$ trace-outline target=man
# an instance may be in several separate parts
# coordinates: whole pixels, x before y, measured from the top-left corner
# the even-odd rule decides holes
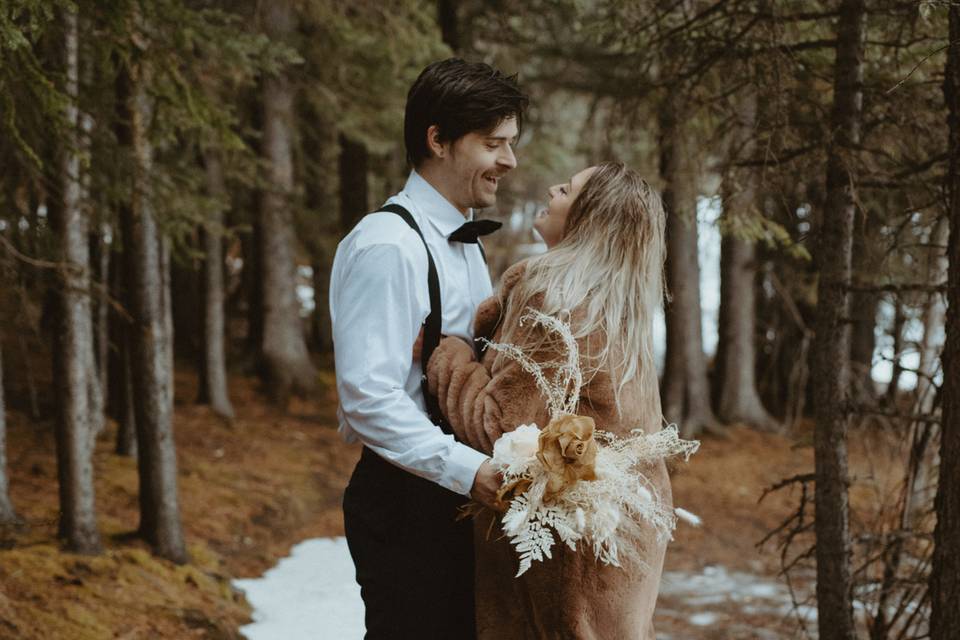
[[[468,520],[456,521],[458,507],[470,499],[492,505],[500,481],[487,456],[455,440],[421,387],[422,371],[440,333],[472,341],[472,321],[477,304],[493,292],[478,235],[490,231],[490,221],[472,222],[472,209],[494,206],[500,179],[516,166],[513,146],[520,130],[527,100],[515,80],[486,65],[450,59],[427,66],[409,91],[405,112],[404,135],[408,161],[413,169],[403,190],[389,199],[383,210],[364,217],[338,247],[331,275],[330,306],[334,337],[341,432],[348,441],[361,440],[365,447],[344,496],[345,529],[366,609],[367,638],[469,639],[475,637],[472,526]]]

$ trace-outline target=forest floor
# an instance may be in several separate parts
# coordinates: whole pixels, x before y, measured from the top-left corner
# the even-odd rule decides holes
[[[95,458],[97,506],[105,553],[92,557],[61,553],[57,536],[57,487],[52,422],[34,422],[14,410],[8,417],[8,452],[12,500],[26,524],[14,529],[0,529],[0,640],[80,640],[108,638],[240,638],[239,627],[250,621],[251,607],[229,581],[259,576],[301,540],[342,535],[341,496],[360,448],[344,444],[337,435],[332,372],[321,372],[321,389],[312,401],[293,401],[285,413],[265,405],[252,378],[233,377],[230,390],[238,418],[228,423],[192,402],[196,378],[183,370],[177,373],[176,437],[178,450],[180,507],[192,563],[179,567],[150,555],[148,547],[131,536],[137,525],[137,477],[135,461],[114,454],[115,426],[111,424],[98,440]],[[780,557],[773,541],[757,548],[757,542],[795,510],[801,493],[798,484],[758,500],[765,489],[785,478],[812,471],[813,458],[807,429],[787,436],[759,433],[736,426],[726,438],[706,437],[699,452],[673,473],[674,503],[699,515],[705,524],[697,530],[681,523],[670,548],[656,621],[660,638],[792,638],[798,625],[783,600],[787,590],[777,578]],[[855,432],[851,445],[853,523],[877,518],[884,497],[895,495],[903,454],[897,445]],[[809,579],[798,584],[801,594],[809,594]],[[797,552],[810,542],[799,540]]]

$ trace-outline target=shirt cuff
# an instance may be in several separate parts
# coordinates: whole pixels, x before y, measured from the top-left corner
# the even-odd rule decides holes
[[[490,457],[462,443],[457,443],[446,460],[445,479],[448,483],[447,488],[459,494],[469,497],[479,467]]]

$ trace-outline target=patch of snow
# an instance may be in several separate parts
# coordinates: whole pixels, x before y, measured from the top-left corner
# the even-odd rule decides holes
[[[292,548],[291,555],[283,559],[260,578],[235,580],[232,584],[243,591],[254,610],[253,623],[240,628],[241,633],[250,640],[314,640],[321,637],[327,640],[361,640],[365,634],[364,610],[359,587],[356,583],[354,566],[344,537],[306,540]]]
[[[764,578],[755,574],[743,572],[729,572],[723,566],[709,565],[703,569],[700,574],[684,572],[665,572],[661,585],[661,595],[682,597],[686,601],[701,604],[714,604],[728,601],[737,602],[745,602],[753,600],[770,600],[776,602],[790,602],[789,592],[785,586],[777,581]]]
[[[235,580],[234,585],[245,592],[248,600],[254,608],[253,622],[239,630],[249,640],[360,640],[364,634],[364,609],[345,537],[307,540],[295,546],[288,557],[283,559],[260,578]],[[757,620],[747,624],[743,616],[757,616],[771,620],[796,619],[787,587],[774,579],[753,573],[729,571],[723,566],[711,565],[698,572],[669,571],[664,573],[660,591],[661,599],[655,615],[657,620],[674,619],[692,633],[694,628],[725,629],[731,636],[774,640],[781,637],[772,629],[765,629]],[[799,613],[806,624],[815,626],[816,607],[801,605]],[[670,640],[671,634],[660,632],[657,640]]]
[[[719,617],[715,612],[698,612],[689,617],[689,621],[692,625],[705,627],[710,626],[716,623]]]
[[[785,591],[781,585],[777,583],[765,583],[757,582],[752,585],[746,587],[744,595],[748,597],[758,598],[773,599],[780,598]]]
[[[656,619],[672,619],[687,627],[689,634],[693,628],[706,628],[723,629],[732,638],[748,637],[760,640],[773,640],[782,638],[780,627],[785,620],[796,620],[789,589],[778,580],[753,573],[729,570],[720,565],[708,565],[699,572],[673,571],[664,572],[661,587]],[[816,608],[802,606],[799,611],[808,624],[816,619]],[[775,628],[764,628],[765,621]]]

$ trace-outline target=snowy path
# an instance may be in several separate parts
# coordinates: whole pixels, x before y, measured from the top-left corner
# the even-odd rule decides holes
[[[241,632],[250,640],[361,640],[364,632],[363,607],[345,539],[341,537],[307,540],[295,546],[289,557],[283,559],[259,579],[234,580],[234,585],[245,591],[248,600],[254,608],[253,623],[242,628]],[[713,565],[698,573],[668,571],[664,575],[656,616],[659,640],[732,637],[768,640],[793,637],[784,633],[782,623],[791,617],[789,595],[784,584],[765,577],[741,572],[728,572],[724,567]]]
[[[306,540],[292,548],[291,554],[258,579],[235,580],[234,585],[246,592],[247,599],[254,608],[253,622],[239,630],[250,640],[361,640],[364,634],[363,607],[359,587],[354,580],[354,567],[348,551],[345,537]]]

